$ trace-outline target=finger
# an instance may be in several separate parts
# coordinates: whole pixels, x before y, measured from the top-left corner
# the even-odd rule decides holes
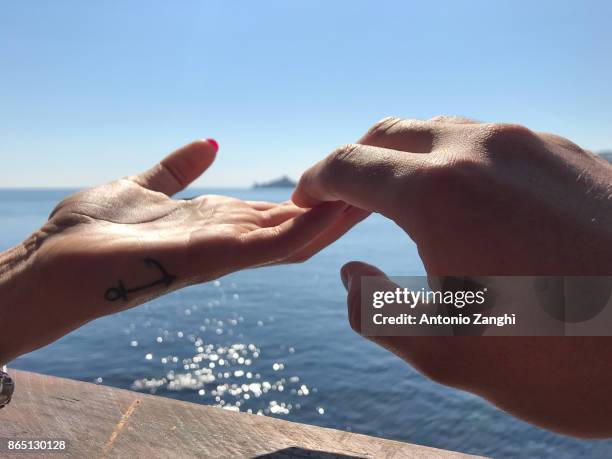
[[[423,360],[428,360],[431,351],[435,351],[442,343],[429,337],[399,336],[383,336],[367,335],[363,334],[362,311],[362,281],[364,277],[368,277],[369,287],[374,291],[386,292],[396,290],[399,286],[389,279],[386,274],[376,267],[362,262],[349,262],[341,268],[341,279],[347,291],[347,297],[348,317],[351,328],[359,334],[369,340],[394,353],[415,366],[420,371],[423,367]]]
[[[278,203],[269,202],[265,201],[245,201],[245,203],[251,207],[256,210],[264,211],[275,207],[279,205]]]
[[[394,291],[398,286],[388,278],[384,272],[374,266],[361,262],[349,262],[341,268],[341,279],[347,291],[347,302],[349,323],[352,329],[362,336],[397,354],[405,352],[404,346],[410,337],[382,336],[365,336],[363,332],[361,308],[362,278],[368,276],[370,282],[376,282],[375,290],[384,292],[387,291]]]
[[[383,291],[394,290],[397,286],[379,269],[371,265],[361,262],[356,261],[345,264],[341,269],[340,273],[342,282],[347,292],[348,319],[352,329],[362,335],[361,306],[361,291],[362,279],[364,276],[375,277],[377,284],[381,285],[377,290]]]
[[[312,241],[341,215],[345,207],[344,203],[325,203],[277,226],[259,229],[245,234],[243,239],[244,245],[243,253],[246,266],[260,266],[285,259]]]
[[[336,221],[330,227],[325,230],[312,242],[292,255],[282,263],[291,263],[302,262],[307,260],[317,253],[333,243],[360,222],[369,216],[370,212],[351,206],[349,206]]]
[[[429,153],[433,150],[436,137],[440,134],[443,129],[442,125],[426,121],[411,119],[402,119],[394,117],[388,117],[378,122],[362,137],[356,143],[414,153]]]
[[[402,198],[407,203],[410,198],[410,187],[418,187],[418,175],[429,163],[429,155],[415,154],[364,145],[353,144],[341,147],[306,171],[302,176],[292,196],[293,203],[301,207],[314,207],[322,202],[339,200],[368,211],[380,212],[388,216],[393,213],[393,203],[399,189],[397,184],[402,183]]]
[[[135,181],[144,187],[151,190],[161,192],[169,196],[179,192],[201,175],[214,161],[218,149],[218,145],[216,141],[212,139],[198,140],[180,148],[169,155],[152,168],[132,178]]]
[[[284,204],[277,204],[273,207],[266,210],[261,211],[262,221],[262,227],[270,227],[277,226],[290,219],[307,212],[307,209],[301,208],[292,203],[288,204],[282,203]]]
[[[362,280],[366,275],[369,282],[376,283],[368,285],[368,290],[385,292],[390,291],[395,291],[398,285],[389,279],[384,272],[373,266],[362,262],[350,262],[343,266],[341,270],[342,281],[347,291],[348,318],[352,329],[365,338],[392,352],[412,365],[420,372],[435,380],[449,385],[460,386],[467,381],[467,358],[459,358],[457,353],[452,352],[453,346],[463,345],[471,343],[473,348],[478,343],[471,337],[426,336],[403,336],[366,336],[363,332],[363,325],[361,312]],[[452,344],[448,340],[455,340]]]

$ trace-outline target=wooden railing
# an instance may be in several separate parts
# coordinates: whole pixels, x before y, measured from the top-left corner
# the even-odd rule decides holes
[[[0,450],[0,457],[47,457],[52,458],[67,457],[84,458],[115,457],[136,458],[181,457],[259,457],[282,458],[290,457],[349,458],[361,457],[386,458],[466,458],[474,456],[330,429],[295,423],[267,417],[227,411],[222,409],[88,383],[14,370],[10,372],[16,382],[16,390],[12,403],[0,412],[0,438],[3,443]],[[9,454],[7,447],[8,440],[38,440],[63,440],[67,442],[65,451]]]

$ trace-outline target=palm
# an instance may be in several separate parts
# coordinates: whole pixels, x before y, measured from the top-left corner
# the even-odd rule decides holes
[[[271,263],[292,256],[292,251],[278,253],[272,258],[269,253],[251,254],[250,249],[279,232],[278,226],[304,213],[304,211],[290,204],[276,204],[264,202],[247,202],[224,196],[206,195],[187,200],[174,200],[162,193],[150,190],[130,179],[124,179],[72,195],[61,203],[53,213],[48,226],[53,228],[56,243],[69,244],[74,248],[85,245],[99,247],[107,244],[119,255],[127,253],[120,241],[132,247],[129,251],[137,249],[144,255],[166,250],[171,251],[185,259],[191,254],[195,256],[200,254],[197,271],[202,275],[191,280],[202,281],[242,267]],[[210,272],[213,263],[219,266]],[[235,251],[240,247],[240,257]],[[48,244],[49,250],[55,244]]]
[[[52,221],[63,227],[70,227],[80,223],[88,223],[94,226],[95,232],[101,235],[133,234],[136,224],[138,233],[142,238],[152,233],[159,241],[171,241],[177,244],[187,241],[192,242],[201,238],[213,238],[225,234],[237,237],[242,234],[269,226],[275,221],[280,222],[278,218],[273,221],[271,211],[285,210],[282,216],[286,219],[301,213],[299,209],[265,202],[250,203],[229,197],[213,195],[206,195],[186,200],[174,200],[161,193],[149,190],[134,181],[127,179],[110,183],[97,188],[72,195],[61,203],[52,214]]]

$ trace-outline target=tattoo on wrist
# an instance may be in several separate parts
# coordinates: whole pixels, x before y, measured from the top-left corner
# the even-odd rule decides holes
[[[148,289],[158,285],[163,285],[168,287],[176,280],[176,276],[169,274],[161,264],[155,259],[149,257],[142,260],[146,265],[157,270],[162,275],[157,279],[147,284],[131,288],[126,288],[122,280],[118,280],[118,286],[107,289],[104,296],[107,301],[115,301],[121,299],[128,302],[128,294]]]

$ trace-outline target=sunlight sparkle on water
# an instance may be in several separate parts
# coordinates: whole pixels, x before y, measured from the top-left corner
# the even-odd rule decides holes
[[[172,331],[172,323],[161,324],[156,334],[153,319],[148,325],[150,338],[138,335],[139,341],[133,340],[128,343],[132,347],[141,347],[143,342],[155,343],[157,357],[151,352],[145,354],[145,359],[153,364],[151,373],[133,382],[132,389],[194,401],[236,411],[243,411],[261,415],[286,416],[293,410],[301,410],[305,404],[320,414],[324,414],[324,408],[315,404],[316,398],[309,402],[316,389],[310,388],[297,374],[287,374],[286,366],[294,358],[298,357],[295,348],[287,343],[263,349],[258,344],[240,339],[251,335],[258,337],[262,332],[252,333],[261,327],[283,327],[282,320],[271,316],[246,320],[239,312],[231,309],[246,299],[245,295],[227,291],[228,287],[220,282],[213,282],[218,297],[201,304],[192,304],[189,308],[192,316]],[[178,307],[178,313],[185,313],[186,309]],[[237,289],[233,283],[230,288]]]

